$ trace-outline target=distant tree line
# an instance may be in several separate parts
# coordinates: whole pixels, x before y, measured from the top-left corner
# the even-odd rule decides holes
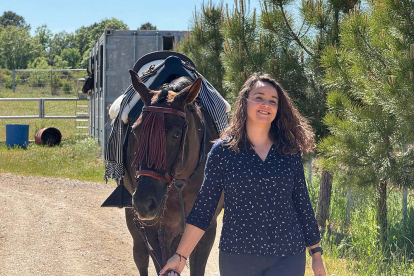
[[[31,27],[26,22],[23,17],[11,11],[6,11],[0,18],[0,68],[7,69],[41,69],[64,68],[68,69],[83,68],[87,67],[87,61],[90,49],[97,40],[102,34],[105,29],[129,29],[128,25],[121,20],[114,18],[100,20],[100,22],[78,28],[74,33],[68,33],[64,31],[55,34],[45,25],[37,27],[33,36],[30,33]],[[141,25],[139,29],[148,30],[155,29],[157,27],[148,22]]]

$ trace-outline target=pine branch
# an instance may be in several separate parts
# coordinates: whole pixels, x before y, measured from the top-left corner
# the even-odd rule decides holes
[[[281,9],[282,14],[286,25],[293,38],[299,45],[303,50],[313,58],[314,58],[314,54],[313,54],[307,49],[305,45],[303,45],[301,41],[297,35],[295,33],[291,27],[286,16],[283,6],[283,4],[279,3],[279,6]]]
[[[298,34],[300,34],[302,30],[302,29],[304,26],[306,22],[306,18],[305,20],[304,18],[301,26],[299,29]],[[310,27],[308,24],[308,28],[307,31],[303,34],[301,35],[302,37],[306,34]]]
[[[308,27],[306,31],[301,35],[299,37],[299,39],[303,38],[308,32],[311,27],[309,24]],[[298,32],[300,33],[300,31]]]
[[[365,45],[368,47],[370,52],[375,54],[370,56],[374,56],[384,67],[384,68],[388,68],[388,66],[384,60],[383,60],[378,52],[373,49],[366,39],[366,37],[362,34],[360,30],[358,30],[358,33],[362,39]]]
[[[245,13],[243,6],[242,8],[242,12],[244,12],[240,15],[242,18],[242,27],[241,25],[242,30],[242,34],[243,40],[242,38],[242,43],[245,49],[248,60],[251,60],[249,49],[249,48],[246,41],[245,26],[245,16],[244,11]],[[243,1],[241,4],[242,5],[244,5]]]
[[[404,9],[405,14],[408,18],[408,22],[411,26],[410,30],[414,30],[414,25],[413,21],[411,17],[411,14],[409,9]],[[412,32],[411,34],[413,34]]]

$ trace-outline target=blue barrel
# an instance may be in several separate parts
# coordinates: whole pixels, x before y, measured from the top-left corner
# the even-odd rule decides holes
[[[28,144],[29,140],[28,138],[29,136],[29,125],[25,124],[6,124],[6,146],[9,147],[13,147],[17,146],[19,147],[26,148]]]

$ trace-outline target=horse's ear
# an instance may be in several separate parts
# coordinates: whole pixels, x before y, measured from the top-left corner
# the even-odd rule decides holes
[[[129,72],[131,76],[132,85],[135,91],[140,95],[142,100],[143,100],[144,104],[149,104],[151,101],[153,94],[153,92],[143,83],[138,75],[135,71],[131,70],[129,70]]]
[[[91,73],[88,68],[87,71],[88,76],[91,76]]]
[[[175,98],[176,101],[180,101],[181,102],[185,105],[194,101],[198,95],[200,90],[202,81],[201,78],[198,78],[197,80],[193,82],[193,84],[183,89]]]

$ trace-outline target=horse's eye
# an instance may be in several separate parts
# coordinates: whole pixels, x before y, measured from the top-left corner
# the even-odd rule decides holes
[[[175,133],[171,136],[176,139],[180,138],[181,134],[180,136],[180,133]]]

